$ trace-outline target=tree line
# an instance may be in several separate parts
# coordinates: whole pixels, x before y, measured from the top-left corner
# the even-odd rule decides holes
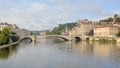
[[[114,23],[120,23],[120,15],[116,14],[115,13],[113,17],[109,17],[108,19],[99,20],[100,25],[101,24],[105,22],[109,24],[113,22]]]

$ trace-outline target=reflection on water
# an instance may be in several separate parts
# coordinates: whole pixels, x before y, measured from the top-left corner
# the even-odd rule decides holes
[[[13,47],[9,47],[5,49],[1,49],[0,52],[0,66],[3,68],[38,68],[82,68],[109,68],[120,68],[120,45],[119,43],[115,44],[110,43],[102,44],[101,44],[97,42],[77,42],[77,43],[73,41],[69,41],[65,42],[63,41],[59,41],[56,39],[40,39],[36,41],[34,41],[31,43],[25,43],[25,42],[20,44],[19,46],[17,45]],[[6,61],[2,60],[5,59]],[[13,62],[14,60],[14,64]],[[7,65],[9,66],[6,66]]]
[[[17,52],[17,48],[15,48],[19,45],[16,46],[16,44],[13,48],[13,46],[3,49],[0,49],[0,59],[8,59],[11,55],[16,53]]]

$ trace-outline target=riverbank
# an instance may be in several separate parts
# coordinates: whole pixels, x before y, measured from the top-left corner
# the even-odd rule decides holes
[[[9,43],[11,44],[1,45],[0,48],[1,49],[11,46],[18,44],[19,44],[20,41],[16,41],[18,42]]]
[[[82,37],[82,40],[85,41],[96,41],[109,42],[113,42],[120,43],[120,37],[93,37],[85,36],[87,37]]]

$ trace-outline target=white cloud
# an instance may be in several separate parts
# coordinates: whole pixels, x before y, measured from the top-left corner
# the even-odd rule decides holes
[[[33,3],[32,4],[32,9],[39,10],[47,10],[47,6],[41,3],[35,2]]]
[[[82,18],[85,14],[86,16],[86,17],[90,15],[91,15],[91,18],[93,15],[93,18],[98,17],[108,16],[112,14],[112,12],[104,10],[100,5],[96,3],[92,0],[87,0],[83,1],[81,0],[77,0],[76,2],[72,0],[49,0],[51,4],[52,1],[52,5],[46,4],[48,3],[36,2],[32,2],[29,0],[25,1],[23,0],[23,4],[24,3],[22,7],[17,7],[16,5],[12,5],[16,7],[9,8],[9,10],[4,10],[4,9],[0,11],[0,16],[1,14],[0,18],[2,22],[3,21],[10,23],[14,23],[21,27],[22,28],[24,28],[32,30],[38,30],[51,29],[57,25],[61,23],[64,23],[70,21],[76,21],[79,17]],[[117,10],[115,11],[114,12],[114,13],[118,13],[119,11]],[[9,4],[8,2],[7,4]],[[26,5],[27,3],[27,7]]]

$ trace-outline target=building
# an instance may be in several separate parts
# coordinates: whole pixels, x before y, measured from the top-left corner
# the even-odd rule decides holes
[[[0,30],[3,30],[3,28],[8,27],[9,29],[9,24],[7,23],[0,23]]]
[[[18,29],[20,28],[16,25],[14,24],[9,24],[8,26],[11,33],[12,31],[13,33],[14,29]]]
[[[14,24],[2,23],[0,23],[0,30],[3,30],[3,28],[7,27],[11,33],[14,29],[18,29],[18,26]]]
[[[84,36],[88,35],[89,32],[93,29],[94,25],[94,23],[85,19],[86,20],[78,20],[77,22],[77,26],[73,28],[73,29],[69,31],[69,35],[79,35]]]
[[[43,31],[39,34],[42,35],[46,35],[46,33],[47,32]]]
[[[96,26],[98,27],[94,27],[94,37],[115,37],[116,35],[119,31],[119,27],[117,26]]]
[[[111,25],[116,26],[118,26],[120,29],[120,23],[115,22]]]

